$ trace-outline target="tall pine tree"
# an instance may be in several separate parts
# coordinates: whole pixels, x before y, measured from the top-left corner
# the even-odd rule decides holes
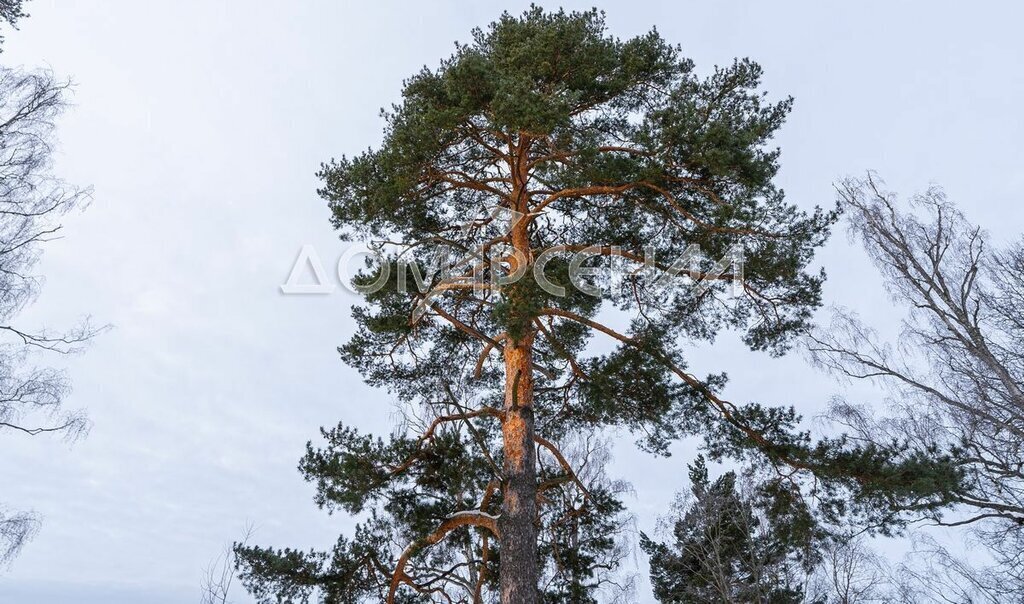
[[[885,457],[876,451],[833,454],[833,447],[812,447],[793,410],[734,404],[720,397],[724,374],[701,378],[688,371],[680,341],[709,341],[724,328],[739,329],[750,348],[779,354],[806,325],[819,300],[823,276],[806,270],[815,250],[825,239],[835,215],[817,210],[808,215],[787,202],[775,183],[779,153],[770,143],[790,109],[790,100],[770,101],[760,89],[761,68],[744,59],[700,77],[691,62],[655,31],[623,41],[609,35],[601,12],[550,12],[534,7],[519,17],[505,14],[434,69],[425,68],[404,83],[401,103],[384,112],[387,127],[380,148],[323,165],[321,190],[343,239],[367,241],[385,258],[355,279],[367,303],[354,311],[359,331],[339,351],[372,385],[387,387],[410,410],[405,432],[384,441],[342,427],[328,435],[332,455],[308,457],[304,470],[320,487],[321,502],[358,513],[369,503],[383,504],[412,543],[406,548],[385,544],[388,528],[359,533],[333,557],[387,578],[386,602],[416,594],[429,599],[435,582],[406,571],[411,560],[422,560],[468,534],[488,536],[487,559],[497,564],[500,602],[528,604],[550,596],[539,584],[552,559],[542,539],[551,483],[578,489],[586,502],[601,503],[559,446],[573,435],[607,427],[623,427],[641,435],[640,446],[660,454],[674,438],[698,433],[716,456],[753,449],[805,469],[821,458],[834,467],[847,460],[863,466]],[[295,571],[300,578],[307,559],[268,550],[247,550],[249,584]],[[717,260],[729,258],[741,246],[745,276]],[[594,335],[611,342],[610,352],[596,355],[588,344]],[[414,526],[399,502],[418,501]],[[484,554],[478,542],[465,557],[478,561]],[[318,564],[310,582],[331,565]],[[862,489],[860,477],[844,484]]]

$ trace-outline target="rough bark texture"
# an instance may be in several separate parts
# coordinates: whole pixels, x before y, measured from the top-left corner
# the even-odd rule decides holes
[[[532,404],[532,385],[531,338],[527,338],[505,348],[506,382],[505,420],[503,427],[505,457],[504,464],[505,480],[500,528],[501,565],[500,570],[501,600],[503,604],[529,604],[537,601],[537,581],[536,554],[537,534],[535,522],[537,516],[536,501],[536,453],[533,445],[534,423]]]

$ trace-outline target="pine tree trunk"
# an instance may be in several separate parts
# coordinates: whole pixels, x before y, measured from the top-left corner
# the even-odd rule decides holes
[[[509,317],[510,326],[516,325],[514,336],[508,338],[504,351],[506,381],[505,386],[505,417],[502,425],[504,449],[504,482],[502,490],[503,502],[499,523],[501,604],[535,604],[538,600],[537,537],[537,474],[534,438],[532,345],[535,333],[529,317]],[[511,208],[524,216],[529,213],[527,158],[529,141],[521,132],[518,146],[509,150],[514,159],[509,166],[513,186]],[[528,267],[532,261],[528,220],[514,220],[510,226],[509,239],[515,253],[508,260],[511,273],[516,273],[523,263]],[[523,307],[515,298],[522,294],[513,287],[506,291],[511,305]]]
[[[500,583],[502,604],[533,604],[537,602],[538,576],[537,572],[536,489],[536,449],[533,443],[534,435],[532,361],[531,357],[532,335],[521,340],[509,343],[505,349],[506,385],[505,408],[506,417],[502,427],[504,440],[504,473],[503,503],[500,521]]]

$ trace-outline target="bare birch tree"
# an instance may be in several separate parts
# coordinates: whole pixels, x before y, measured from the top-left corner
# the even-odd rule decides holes
[[[0,435],[35,435],[50,433],[73,439],[83,436],[89,423],[81,411],[65,409],[62,404],[70,388],[65,373],[42,363],[41,357],[48,354],[64,355],[73,353],[97,331],[86,322],[69,330],[60,332],[22,326],[17,321],[20,314],[38,295],[42,279],[33,272],[44,244],[58,237],[61,229],[59,218],[88,199],[88,192],[65,184],[51,174],[54,120],[65,109],[69,83],[57,79],[48,71],[26,71],[0,66]],[[0,508],[0,563],[11,560],[38,528],[38,516],[28,512],[13,512]],[[0,19],[14,25],[23,14],[20,0],[0,2]]]
[[[892,511],[942,526],[969,526],[992,553],[996,562],[979,584],[1000,584],[999,601],[1020,601],[1024,596],[1024,427],[1024,295],[1024,239],[1001,250],[992,246],[984,230],[971,224],[938,188],[931,188],[902,206],[875,176],[844,181],[838,189],[854,237],[861,241],[883,276],[893,299],[909,311],[897,344],[888,344],[849,312],[839,311],[832,328],[816,333],[809,346],[815,361],[846,378],[879,382],[889,389],[889,408],[882,417],[867,406],[839,399],[832,414],[865,441],[898,445],[904,452],[940,450],[955,458],[963,479],[942,494],[950,512],[903,506]]]

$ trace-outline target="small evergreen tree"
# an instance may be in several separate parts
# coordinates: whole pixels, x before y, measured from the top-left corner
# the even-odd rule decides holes
[[[750,604],[800,604],[805,601],[805,583],[818,560],[816,542],[821,536],[814,519],[798,491],[774,481],[757,485],[752,492],[746,492],[738,486],[735,472],[727,472],[711,483],[704,460],[701,456],[690,468],[692,498],[673,521],[673,543],[659,543],[642,534],[641,547],[650,557],[650,573],[655,595],[660,602],[675,604],[741,603]]]

